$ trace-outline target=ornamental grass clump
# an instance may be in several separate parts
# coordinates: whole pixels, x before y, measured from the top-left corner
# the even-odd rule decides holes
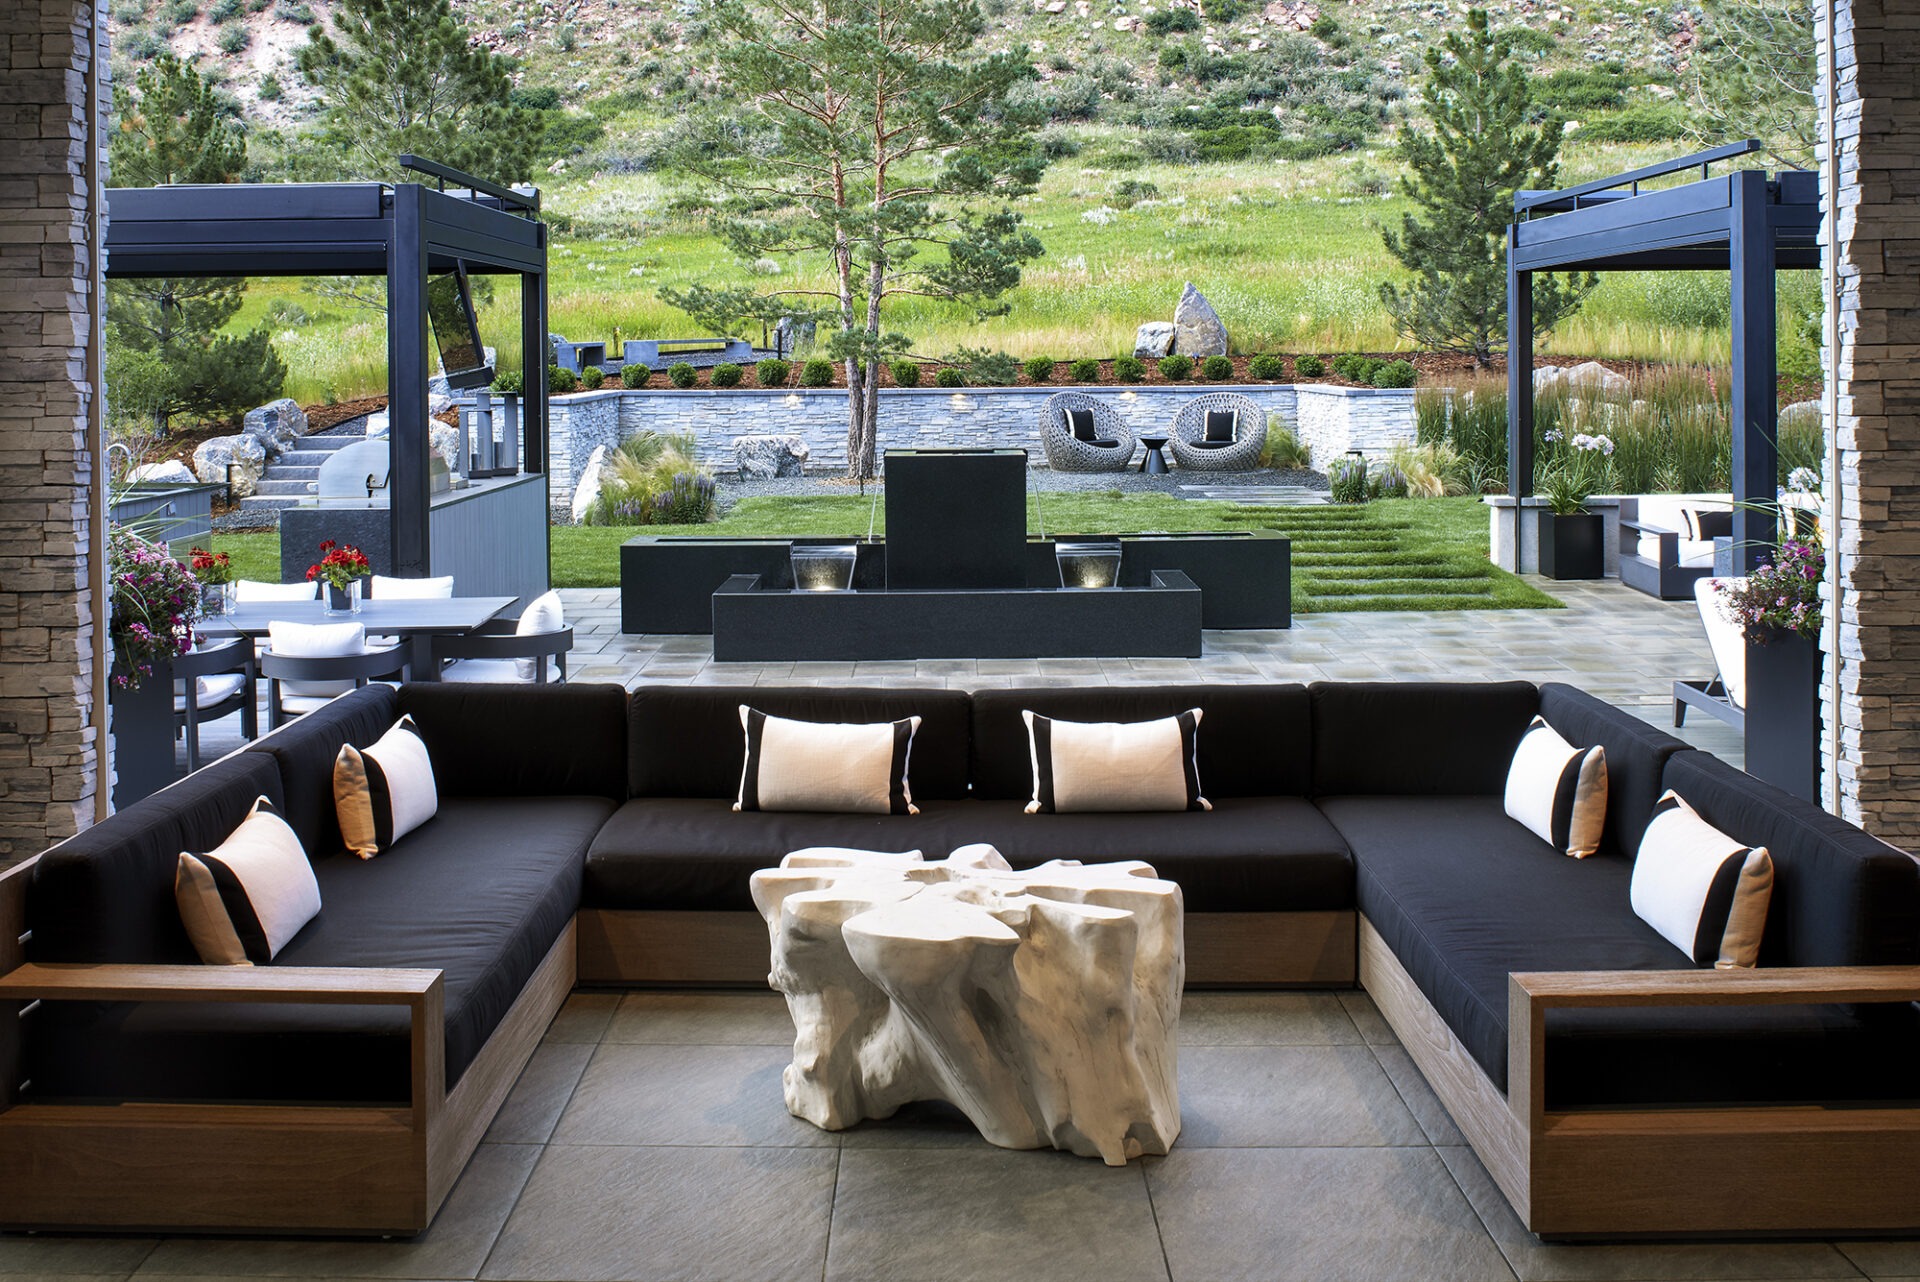
[[[630,525],[697,524],[713,520],[717,512],[716,487],[711,471],[695,462],[696,446],[693,433],[669,434],[642,432],[622,442],[607,458],[608,471],[602,475],[600,496],[582,519],[589,525]]]
[[[164,546],[152,543],[116,524],[109,531],[111,623],[109,637],[115,657],[113,684],[120,689],[135,689],[154,673],[155,666],[187,652],[193,644],[193,621],[198,617],[199,585],[191,571],[168,554]]]
[[[1343,456],[1332,463],[1328,469],[1330,496],[1335,503],[1348,504],[1357,504],[1366,502],[1370,496],[1371,487],[1368,467],[1364,459]]]
[[[1764,645],[1786,632],[1817,641],[1822,626],[1822,607],[1819,594],[1825,567],[1824,551],[1818,539],[1788,538],[1781,543],[1776,557],[1721,593],[1721,608],[1729,619],[1739,625],[1746,639]]]

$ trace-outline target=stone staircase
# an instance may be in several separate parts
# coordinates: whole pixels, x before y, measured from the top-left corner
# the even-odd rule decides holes
[[[295,447],[268,463],[254,495],[241,500],[241,512],[263,512],[288,508],[312,497],[321,465],[338,449],[365,440],[365,418],[361,417],[300,438]]]

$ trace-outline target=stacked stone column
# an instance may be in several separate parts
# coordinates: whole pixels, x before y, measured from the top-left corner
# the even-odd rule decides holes
[[[0,7],[0,260],[0,860],[17,860],[90,823],[101,781],[101,741],[106,709],[94,709],[95,678],[90,503],[95,464],[87,429],[95,395],[88,367],[89,337],[97,304],[89,227],[101,195],[89,187],[86,148],[105,143],[104,124],[88,118],[88,77],[93,73],[95,16],[88,0],[6,0]]]
[[[1828,630],[1825,717],[1840,726],[1840,752],[1827,754],[1827,787],[1837,789],[1840,814],[1893,843],[1920,850],[1920,216],[1920,0],[1853,0],[1840,4],[1835,29],[1840,104],[1835,134],[1840,160],[1835,253],[1840,284],[1840,341],[1828,364],[1838,392],[1838,419],[1830,425],[1839,449],[1839,601]],[[1835,663],[1840,670],[1837,701],[1831,682]]]

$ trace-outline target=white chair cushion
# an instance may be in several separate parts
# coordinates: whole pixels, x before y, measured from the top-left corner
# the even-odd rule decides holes
[[[235,582],[235,600],[239,603],[257,603],[311,601],[317,599],[319,584],[312,582],[282,584],[240,579]]]
[[[516,636],[539,635],[558,631],[565,627],[563,602],[556,591],[550,590],[537,597],[527,605],[516,625]],[[536,680],[538,661],[533,659],[514,660],[519,680],[529,682]]]
[[[413,578],[376,575],[371,576],[371,598],[377,600],[394,600],[449,599],[453,596],[454,576],[425,577]]]
[[[1712,569],[1714,564],[1715,548],[1712,540],[1681,540],[1678,545],[1679,565],[1682,567]]]
[[[245,688],[245,676],[241,673],[221,673],[195,678],[195,709],[208,708],[240,693]],[[175,680],[174,685],[174,712],[180,713],[185,711],[184,681]]]
[[[364,653],[368,648],[364,626],[356,622],[329,624],[308,624],[274,621],[269,623],[269,648],[273,654],[295,658],[339,657]],[[338,695],[354,688],[353,681],[285,681],[280,683],[281,706],[288,711],[308,711]],[[301,700],[305,706],[296,707],[293,700]]]
[[[532,679],[532,672],[523,676],[520,669],[522,663],[533,664],[532,660],[470,658],[455,660],[440,671],[441,681],[463,683],[521,683]]]

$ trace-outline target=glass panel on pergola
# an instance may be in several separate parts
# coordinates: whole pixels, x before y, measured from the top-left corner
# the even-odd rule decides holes
[[[1534,414],[1531,288],[1533,273],[1559,271],[1726,271],[1730,276],[1732,343],[1732,482],[1735,570],[1744,574],[1759,564],[1777,537],[1777,448],[1776,269],[1818,269],[1821,214],[1817,177],[1811,172],[1744,169],[1713,176],[1711,165],[1758,151],[1760,143],[1748,140],[1553,192],[1519,191],[1509,235],[1509,493],[1517,500],[1533,492]],[[1701,175],[1693,182],[1643,192],[1642,184],[1694,169]]]
[[[411,183],[239,184],[112,189],[109,194],[105,271],[109,278],[172,277],[335,276],[384,277],[387,288],[390,544],[383,572],[401,576],[454,575],[460,595],[515,595],[525,601],[548,587],[547,385],[547,229],[539,219],[539,192],[503,187],[410,155],[399,157],[403,167],[431,181]],[[429,280],[462,267],[469,273],[519,277],[524,382],[522,473],[436,494],[432,491],[429,400]]]

